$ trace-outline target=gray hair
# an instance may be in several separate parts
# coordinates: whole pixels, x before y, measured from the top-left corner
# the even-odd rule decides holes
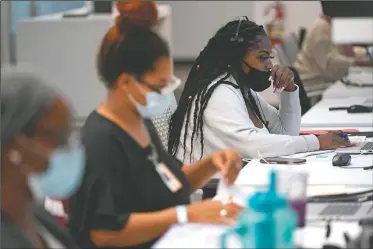
[[[48,110],[55,101],[57,95],[55,91],[50,87],[45,82],[36,72],[29,69],[17,67],[2,68],[1,73],[1,146],[5,145],[11,141],[16,135],[23,133],[31,132],[35,124]]]

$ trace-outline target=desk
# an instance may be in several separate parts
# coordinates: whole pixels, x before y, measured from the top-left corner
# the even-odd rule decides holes
[[[313,162],[302,165],[292,166],[300,171],[305,171],[309,173],[309,178],[308,195],[327,194],[345,192],[354,192],[373,188],[373,182],[372,171],[365,171],[361,169],[344,169],[332,166],[327,163],[323,163],[317,164]],[[208,225],[200,225],[188,224],[189,228],[185,229],[179,226],[172,227],[165,235],[153,248],[219,248],[219,236],[227,227]],[[267,185],[269,178],[269,172],[273,169],[289,169],[289,165],[268,165],[262,164],[257,160],[253,160],[242,170],[236,182],[236,186],[239,188],[240,192],[235,194],[233,201],[241,205],[245,205],[247,196],[254,191]],[[305,228],[297,230],[294,235],[295,243],[306,248],[321,248],[325,241],[325,234],[326,230],[324,225],[319,226],[312,222],[308,222]],[[356,223],[336,222],[332,222],[332,233],[328,241],[329,243],[340,246],[342,248],[346,246],[343,237],[344,232],[348,233],[352,237],[357,236],[360,230]],[[218,189],[218,194],[216,199],[226,200],[229,193],[222,193],[220,185]],[[240,248],[236,240],[232,240],[229,244],[234,248]],[[373,162],[373,155],[369,156]],[[237,196],[243,194],[243,196]]]
[[[373,87],[361,87],[348,85],[344,84],[340,81],[338,81],[332,85],[325,90],[323,94],[323,99],[330,98],[338,98],[359,97],[366,97],[372,99],[373,93]],[[373,79],[373,69],[369,67],[363,67],[355,66],[349,68],[348,74],[353,78],[358,78],[362,77],[365,79]]]
[[[355,96],[370,98],[372,98],[373,94],[373,87],[362,87],[350,86],[346,85],[339,81],[327,88],[322,95],[323,99],[338,98],[346,98]]]
[[[203,224],[174,225],[152,248],[220,248],[219,241],[220,235],[230,227],[226,226]],[[340,184],[350,187],[353,192],[358,191],[358,188],[373,188],[373,183],[372,172],[361,170],[348,170],[326,165],[319,165],[321,166],[306,164],[295,166],[297,169],[302,168],[310,174],[309,182],[311,186],[322,185],[328,185],[328,189],[331,185]],[[243,168],[235,184],[244,192],[248,193],[250,186],[252,191],[258,188],[262,187],[268,183],[269,171],[274,168],[288,169],[288,165],[267,165],[261,164],[255,159],[244,168]],[[324,224],[309,222],[305,228],[295,230],[294,239],[296,244],[305,248],[321,248],[325,241],[325,236],[326,230]],[[353,238],[357,236],[361,230],[357,223],[333,222],[331,225],[331,235],[328,240],[329,243],[338,246],[342,248],[346,246],[342,233],[347,233]],[[237,239],[233,239],[227,243],[233,248],[241,248]],[[242,205],[246,203],[234,197],[234,201]],[[218,197],[221,194],[218,188]],[[329,176],[333,176],[332,180]]]
[[[260,187],[268,185],[269,173],[272,169],[287,170],[291,168],[298,171],[308,172],[309,176],[309,186],[331,186],[335,185],[353,187],[368,187],[373,188],[373,171],[369,170],[370,171],[359,169],[349,169],[332,166],[331,161],[332,155],[329,155],[328,161],[324,160],[317,161],[308,159],[307,163],[303,164],[290,166],[288,165],[277,165],[271,164],[269,165],[260,163],[259,160],[253,160],[242,169],[236,182],[236,185],[241,186],[251,186]],[[373,161],[373,155],[362,155],[361,157],[367,157]],[[367,167],[371,165],[363,165]]]
[[[323,99],[313,107],[302,117],[301,122],[301,129],[307,128],[320,127],[347,127],[351,128],[360,127],[373,127],[373,113],[357,114],[349,114],[346,110],[340,111],[329,111],[329,107],[333,107],[348,106],[358,104],[362,104],[368,99],[363,97],[350,97],[348,98],[341,98]]]
[[[350,129],[352,128],[348,126],[343,126],[337,127],[327,126],[325,127],[313,127],[305,129],[300,129],[303,130],[339,130]],[[365,126],[367,127],[351,127],[353,128],[358,130],[362,132],[364,132],[373,131],[373,127]]]
[[[175,225],[151,248],[220,248],[219,239],[220,235],[227,229],[230,228],[228,226],[201,224],[188,224],[184,225]],[[312,226],[297,230],[294,235],[295,244],[306,248],[321,248],[324,243],[326,230],[323,224],[320,226]],[[329,243],[343,247],[345,246],[343,235],[344,232],[348,233],[352,238],[358,237],[357,236],[361,230],[359,226],[355,223],[336,222],[331,224],[331,235],[328,240]],[[239,242],[233,238],[227,242],[230,248],[241,248]]]

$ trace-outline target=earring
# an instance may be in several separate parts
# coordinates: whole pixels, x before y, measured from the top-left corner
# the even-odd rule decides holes
[[[9,154],[9,158],[10,162],[11,162],[16,165],[20,165],[22,162],[22,156],[20,152],[16,150],[11,150]]]

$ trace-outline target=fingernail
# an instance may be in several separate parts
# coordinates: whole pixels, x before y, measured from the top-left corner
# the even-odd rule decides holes
[[[223,179],[223,180],[226,185],[228,185],[228,180],[225,176]]]

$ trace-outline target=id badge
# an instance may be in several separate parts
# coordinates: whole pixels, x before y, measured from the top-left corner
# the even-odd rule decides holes
[[[182,184],[179,180],[168,168],[164,163],[159,163],[155,168],[165,185],[170,189],[170,191],[174,193],[178,191],[182,188]]]

